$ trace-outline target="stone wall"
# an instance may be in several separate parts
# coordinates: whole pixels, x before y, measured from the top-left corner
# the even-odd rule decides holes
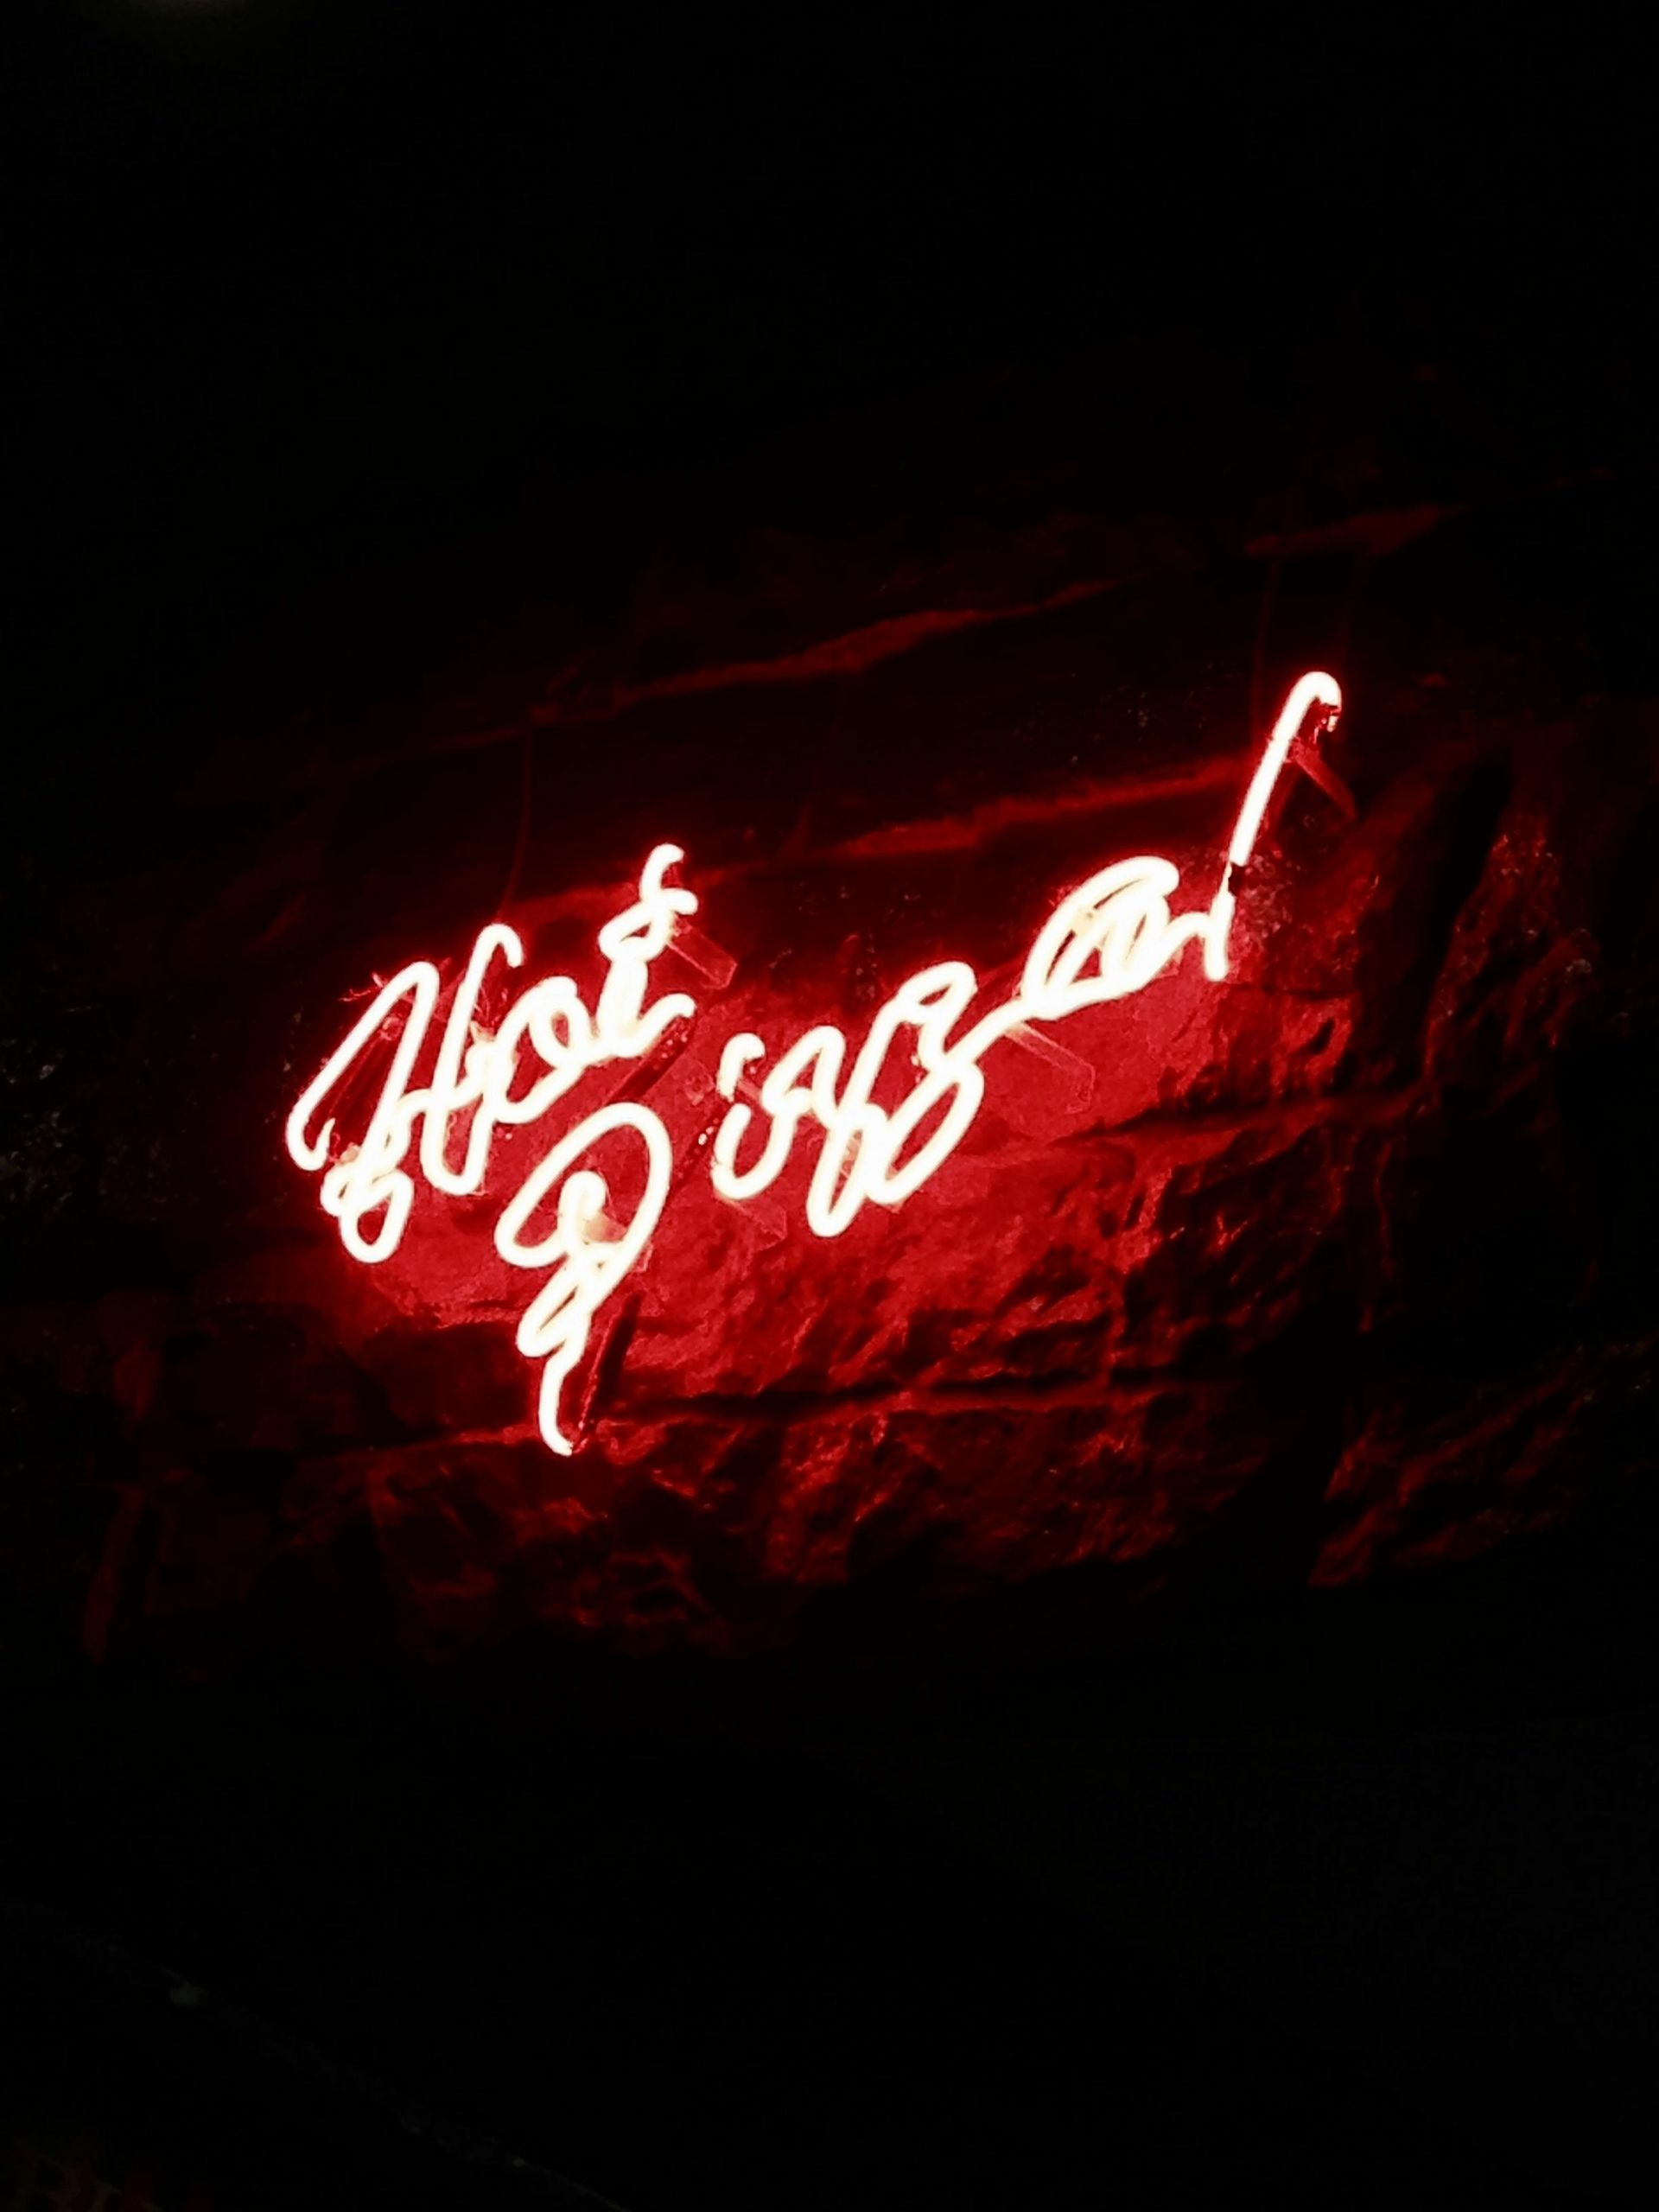
[[[657,505],[602,606],[530,575],[477,635],[365,677],[346,653],[213,704],[212,735],[150,780],[130,765],[76,836],[44,840],[20,869],[5,1077],[17,1130],[3,1166],[14,1227],[3,1323],[15,1382],[6,1556],[21,1604],[69,1618],[96,1657],[139,1648],[194,1670],[375,1629],[432,1654],[540,1624],[632,1647],[767,1645],[895,1573],[924,1610],[1015,1585],[1090,1632],[1186,1579],[1336,1586],[1470,1556],[1616,1495],[1646,1466],[1655,1329],[1649,1098],[1659,1044],[1658,723],[1560,582],[1586,539],[1624,528],[1619,487],[1465,444],[1434,469],[1332,436],[1311,491],[1272,496],[1287,439],[1216,371],[1185,367],[1188,410],[1167,404],[1163,457],[1194,424],[1211,446],[1174,467],[1079,425],[1091,391],[1025,396],[1021,475],[982,391],[934,400],[969,452],[931,495],[909,418],[866,427],[853,489],[836,486],[836,438]],[[582,1452],[556,1460],[534,1433],[532,1375],[511,1343],[526,1286],[488,1254],[488,1209],[423,1206],[397,1261],[371,1273],[347,1261],[280,1141],[285,1109],[343,1027],[343,995],[414,954],[456,957],[504,894],[538,966],[577,965],[653,839],[672,836],[737,975],[654,1094],[695,1117],[718,1037],[860,1020],[912,968],[948,953],[1006,977],[1059,890],[1117,855],[1166,852],[1204,899],[1259,732],[1290,675],[1332,664],[1350,700],[1332,755],[1358,799],[1356,821],[1297,779],[1251,869],[1227,984],[1205,986],[1192,959],[1134,1000],[1072,1017],[1063,1039],[1095,1071],[1082,1111],[1026,1056],[996,1047],[986,1109],[964,1147],[912,1202],[827,1244],[805,1234],[790,1186],[741,1211],[689,1177],[616,1309]],[[559,518],[567,582],[587,524]]]

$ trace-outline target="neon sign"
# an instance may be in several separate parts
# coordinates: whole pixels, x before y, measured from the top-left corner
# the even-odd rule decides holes
[[[985,1097],[984,1055],[1001,1039],[1042,1045],[1032,1027],[1142,990],[1196,944],[1208,981],[1224,982],[1237,895],[1276,784],[1294,758],[1328,789],[1334,782],[1313,750],[1339,717],[1342,692],[1332,676],[1312,671],[1290,690],[1247,786],[1208,906],[1173,911],[1180,871],[1166,858],[1139,856],[1105,866],[1062,899],[1039,930],[1012,995],[975,1013],[981,982],[966,962],[945,960],[909,976],[878,1011],[856,1047],[838,1026],[810,1027],[778,1054],[753,1031],[731,1035],[720,1052],[715,1087],[724,1109],[714,1131],[708,1173],[721,1198],[741,1205],[772,1186],[801,1142],[817,1141],[804,1203],[806,1226],[823,1239],[841,1236],[867,1205],[895,1209],[913,1196],[957,1148]],[[479,931],[439,1029],[443,980],[435,963],[413,961],[381,984],[286,1118],[286,1147],[298,1166],[321,1174],[321,1201],[353,1258],[378,1265],[399,1249],[421,1182],[451,1199],[484,1192],[498,1131],[543,1124],[587,1075],[608,1064],[646,1061],[677,1025],[695,1023],[701,1009],[687,992],[665,992],[647,1004],[652,964],[699,911],[696,893],[669,878],[684,859],[680,847],[659,844],[647,857],[635,900],[598,932],[607,974],[591,1010],[570,976],[544,976],[529,983],[487,1027],[482,1007],[526,957],[518,932],[498,921]],[[565,1128],[499,1206],[493,1241],[502,1262],[544,1277],[518,1323],[517,1349],[540,1366],[539,1429],[554,1452],[572,1452],[565,1388],[588,1351],[594,1315],[631,1273],[657,1230],[676,1179],[676,1154],[665,1121],[650,1105],[616,1098]],[[613,1185],[590,1157],[620,1139],[634,1150],[644,1178],[626,1224],[612,1217]],[[381,1055],[386,1065],[358,1136],[346,1138],[338,1122]]]

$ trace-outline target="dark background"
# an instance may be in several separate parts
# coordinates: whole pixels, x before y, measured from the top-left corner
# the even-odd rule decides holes
[[[131,753],[134,715],[169,715],[232,644],[338,578],[381,578],[388,655],[409,651],[395,626],[472,622],[499,578],[468,584],[487,548],[505,567],[545,529],[548,503],[584,482],[707,472],[785,429],[979,369],[1025,366],[1140,334],[1191,332],[1272,387],[1315,341],[1344,334],[1378,357],[1455,364],[1483,406],[1547,449],[1618,418],[1626,437],[1650,418],[1638,380],[1652,332],[1652,151],[1634,51],[1607,32],[1437,21],[1431,38],[1361,15],[1313,29],[1110,16],[1069,36],[1057,25],[889,26],[874,44],[827,17],[777,25],[765,41],[707,20],[664,30],[572,12],[526,29],[508,12],[226,4],[50,10],[25,28],[18,128],[25,183],[10,227],[15,467],[29,641],[46,671],[44,710],[86,728],[119,702]]]
[[[150,2171],[158,2202],[452,2204],[558,2201],[556,2168],[635,2206],[1147,2202],[1516,2205],[1643,2201],[1651,2189],[1651,1510],[1641,1503],[1407,1587],[1174,1613],[1138,1643],[1059,1673],[936,1657],[877,1700],[757,1691],[689,1662],[667,1687],[629,1666],[533,1656],[486,1688],[382,1666],[186,1687],[92,1665],[17,1585],[9,1636],[6,1974],[12,2124],[22,2146]],[[1636,46],[1573,20],[1287,24],[1096,21],[1086,40],[1019,12],[974,27],[800,16],[760,22],[227,3],[43,10],[22,22],[7,271],[16,654],[7,866],[84,874],[140,848],[233,713],[267,734],[314,696],[394,701],[456,663],[511,664],[516,611],[554,598],[598,624],[625,599],[664,516],[763,499],[773,452],[858,447],[845,500],[951,504],[950,472],[891,429],[916,397],[993,374],[1019,397],[1088,360],[1107,409],[1141,388],[1111,363],[1156,341],[1224,363],[1271,415],[1317,408],[1320,348],[1377,373],[1452,379],[1492,433],[1491,474],[1611,481],[1618,496],[1573,518],[1529,584],[1613,696],[1650,692],[1654,144]],[[95,1221],[66,1241],[21,1235],[7,1264],[48,1277],[118,1265]],[[1383,417],[1424,497],[1438,496],[1436,434]],[[1382,1898],[1396,1936],[1381,1961],[1369,1928]]]

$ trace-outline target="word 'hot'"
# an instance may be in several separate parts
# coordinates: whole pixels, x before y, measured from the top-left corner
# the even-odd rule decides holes
[[[518,932],[498,921],[480,931],[441,1022],[442,974],[431,961],[412,961],[380,986],[287,1116],[286,1147],[298,1166],[321,1174],[321,1201],[353,1258],[378,1265],[397,1251],[410,1219],[417,1179],[451,1198],[484,1192],[500,1130],[551,1125],[556,1138],[502,1201],[493,1228],[494,1249],[510,1266],[544,1274],[516,1329],[518,1351],[541,1364],[539,1428],[555,1452],[572,1452],[563,1400],[588,1349],[594,1316],[634,1267],[658,1227],[675,1179],[674,1147],[664,1119],[647,1104],[617,1099],[571,1122],[556,1110],[594,1069],[646,1058],[672,1025],[698,1019],[698,1002],[683,991],[652,995],[652,965],[699,906],[694,893],[668,878],[684,855],[666,843],[649,855],[634,901],[598,932],[606,975],[591,1008],[570,976],[551,974],[528,983],[489,1029],[480,1011],[526,957]],[[810,1027],[778,1055],[753,1031],[730,1036],[719,1054],[716,1088],[726,1106],[709,1152],[711,1181],[726,1200],[747,1202],[775,1183],[809,1127],[818,1145],[804,1205],[807,1226],[821,1238],[840,1236],[868,1203],[893,1209],[915,1194],[963,1141],[985,1096],[984,1055],[995,1041],[1142,989],[1196,944],[1208,981],[1224,981],[1239,882],[1294,746],[1306,758],[1342,709],[1336,680],[1315,671],[1292,687],[1249,782],[1208,906],[1173,912],[1180,873],[1168,859],[1142,855],[1107,865],[1062,899],[1038,931],[1012,996],[974,1013],[981,986],[971,965],[947,959],[908,977],[878,1011],[857,1046],[835,1025]],[[619,1142],[636,1150],[644,1180],[626,1224],[613,1218],[612,1184],[594,1155],[613,1159]],[[344,1138],[335,1117],[353,1107],[380,1061],[385,1065],[358,1136]],[[876,1104],[881,1077],[897,1065],[909,1084],[896,1106]]]

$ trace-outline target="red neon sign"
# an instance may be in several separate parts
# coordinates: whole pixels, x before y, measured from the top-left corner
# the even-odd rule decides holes
[[[1013,995],[970,1016],[981,987],[969,964],[945,960],[908,977],[878,1011],[857,1048],[835,1025],[811,1027],[776,1057],[754,1032],[734,1034],[720,1052],[715,1087],[726,1105],[710,1147],[710,1180],[734,1204],[751,1200],[775,1183],[810,1123],[819,1142],[804,1208],[808,1228],[826,1239],[842,1234],[868,1203],[894,1209],[913,1196],[963,1141],[985,1096],[982,1057],[995,1042],[1144,988],[1197,944],[1207,980],[1225,980],[1239,876],[1252,855],[1271,795],[1295,746],[1306,756],[1341,713],[1341,690],[1332,676],[1313,671],[1291,688],[1245,791],[1209,906],[1172,912],[1180,872],[1169,860],[1147,855],[1110,863],[1062,899],[1037,934]],[[480,931],[439,1030],[442,978],[433,962],[413,961],[383,983],[287,1116],[286,1143],[296,1165],[321,1176],[321,1198],[353,1257],[374,1265],[398,1250],[421,1179],[435,1192],[461,1198],[484,1191],[497,1129],[542,1123],[592,1069],[645,1058],[675,1023],[697,1018],[697,1001],[682,991],[646,1001],[652,963],[699,906],[694,893],[666,879],[684,855],[666,843],[648,856],[635,900],[598,932],[607,972],[591,1010],[571,978],[557,974],[531,982],[487,1030],[480,1007],[499,971],[524,966],[518,933],[499,921]],[[604,1105],[565,1129],[500,1206],[493,1240],[503,1262],[545,1276],[517,1325],[518,1350],[542,1365],[540,1433],[556,1453],[575,1448],[562,1422],[564,1386],[588,1351],[594,1313],[632,1270],[657,1229],[675,1176],[674,1150],[665,1122],[649,1105],[624,1101]],[[610,1217],[611,1185],[585,1158],[603,1141],[627,1132],[640,1147],[645,1186],[624,1226]],[[390,1039],[390,1058],[360,1135],[343,1141],[328,1104]],[[896,1107],[874,1103],[880,1079],[909,1057],[914,1078]],[[532,1228],[551,1205],[552,1227]]]

